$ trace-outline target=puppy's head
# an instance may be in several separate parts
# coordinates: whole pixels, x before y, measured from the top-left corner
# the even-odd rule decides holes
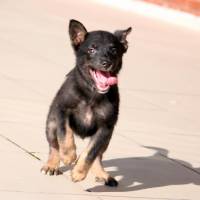
[[[103,31],[97,31],[87,32],[86,28],[79,22],[75,20],[70,20],[69,28],[69,32],[72,45],[75,51],[77,61],[76,65],[79,69],[79,70],[85,78],[89,79],[91,83],[93,83],[95,87],[99,93],[104,93],[108,92],[109,88],[113,85],[117,84],[117,75],[122,65],[122,58],[123,54],[127,51],[128,47],[128,43],[126,39],[127,35],[131,32],[131,27],[125,30],[121,30],[117,31],[113,34],[109,32]]]

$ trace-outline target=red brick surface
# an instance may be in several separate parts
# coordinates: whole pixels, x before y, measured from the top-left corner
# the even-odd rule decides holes
[[[200,16],[200,0],[142,0],[144,1],[157,4],[163,6],[172,8],[180,10],[187,12],[189,12],[195,15]]]

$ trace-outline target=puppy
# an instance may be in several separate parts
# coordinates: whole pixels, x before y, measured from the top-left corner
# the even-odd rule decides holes
[[[88,32],[81,22],[74,20],[70,20],[69,27],[69,34],[76,58],[76,65],[67,76],[65,81],[57,93],[50,107],[46,125],[46,134],[49,145],[49,155],[47,163],[42,167],[41,171],[46,174],[53,175],[57,175],[60,173],[59,168],[60,160],[67,166],[75,162],[74,168],[71,173],[72,180],[75,182],[85,179],[90,168],[97,178],[105,181],[105,184],[109,186],[117,186],[118,182],[105,171],[102,165],[102,156],[107,148],[113,132],[113,130],[118,118],[119,104],[119,96],[117,84],[118,80],[117,76],[122,66],[122,60],[123,54],[127,51],[128,45],[126,38],[131,31],[131,27],[125,30],[121,30],[117,31],[113,34],[105,31],[96,31]],[[89,144],[77,159],[75,142],[74,141],[74,133],[82,138],[91,137]]]

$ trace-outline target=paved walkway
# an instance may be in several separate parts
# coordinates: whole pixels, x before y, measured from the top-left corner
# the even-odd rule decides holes
[[[30,199],[52,200],[77,199],[97,200],[131,199],[138,200],[199,200],[200,192],[200,125],[199,121],[200,111],[200,33],[194,31],[147,18],[133,13],[107,7],[87,0],[83,1],[70,1],[66,0],[50,1],[26,0],[14,1],[8,0],[0,2],[0,92],[0,155],[1,159],[0,198],[6,200],[17,199],[24,200]],[[42,164],[47,158],[48,148],[44,132],[45,119],[50,102],[63,81],[66,73],[74,66],[74,57],[70,45],[67,28],[68,22],[72,17],[84,23],[88,30],[100,29],[113,30],[133,26],[133,31],[129,38],[130,48],[124,58],[123,70],[120,75],[121,106],[119,122],[105,158],[104,166],[119,180],[119,188],[107,188],[99,183],[95,183],[91,174],[85,181],[78,183],[71,183],[68,170],[64,175],[56,177],[43,176],[39,171]],[[78,139],[79,153],[85,144]]]

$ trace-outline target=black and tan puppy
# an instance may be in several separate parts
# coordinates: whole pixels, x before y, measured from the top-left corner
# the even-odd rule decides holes
[[[126,38],[130,32],[131,28],[125,30],[117,31],[113,34],[105,31],[99,31],[87,32],[86,28],[79,22],[75,20],[71,20],[69,26],[69,33],[72,45],[74,49],[76,57],[76,66],[71,71],[55,97],[49,111],[46,127],[46,134],[50,149],[48,161],[41,169],[43,173],[53,175],[59,174],[59,165],[61,160],[66,166],[76,161],[71,175],[74,182],[83,180],[87,175],[90,168],[97,178],[104,180],[106,185],[113,186],[117,186],[117,181],[113,178],[103,169],[102,162],[102,156],[107,148],[112,135],[113,130],[118,118],[119,102],[119,97],[117,83],[117,76],[122,66],[122,59],[123,55],[127,50],[128,46]],[[75,142],[73,134],[78,134],[81,138],[92,137],[87,147],[77,159]]]

